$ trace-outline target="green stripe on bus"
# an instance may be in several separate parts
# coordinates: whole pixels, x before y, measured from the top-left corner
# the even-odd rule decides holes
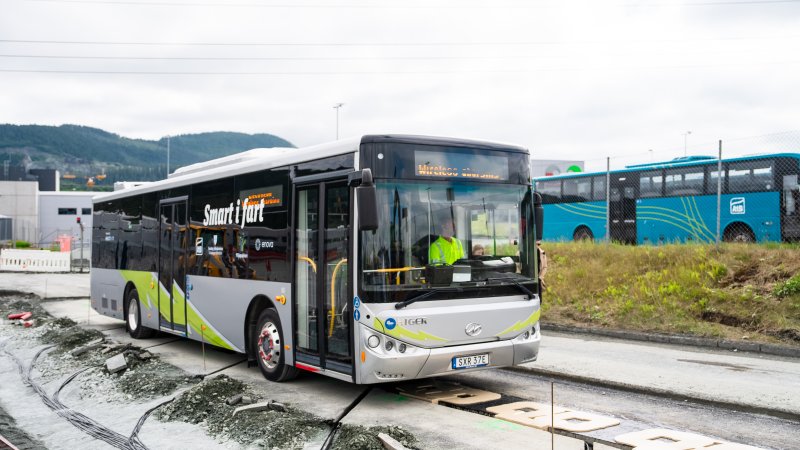
[[[532,326],[539,320],[540,316],[541,310],[537,310],[529,316],[526,320],[518,322],[513,325],[505,330],[497,334],[498,337],[512,332],[516,332],[521,331],[527,328]]]

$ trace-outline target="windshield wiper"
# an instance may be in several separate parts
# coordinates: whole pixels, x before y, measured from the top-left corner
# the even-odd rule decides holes
[[[536,294],[535,294],[517,280],[513,278],[507,277],[502,277],[498,278],[487,278],[487,281],[507,281],[517,287],[521,291],[529,296],[529,300],[532,300]]]
[[[411,304],[424,299],[428,298],[434,294],[442,292],[451,291],[451,288],[435,288],[437,289],[432,289],[424,293],[419,295],[395,304],[395,309],[401,309]],[[463,290],[459,288],[455,289],[456,292],[462,292]]]

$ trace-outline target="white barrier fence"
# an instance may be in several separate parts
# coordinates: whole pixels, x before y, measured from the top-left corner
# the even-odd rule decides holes
[[[0,254],[0,271],[25,272],[70,272],[70,252],[53,252],[45,250],[28,250],[4,249]]]

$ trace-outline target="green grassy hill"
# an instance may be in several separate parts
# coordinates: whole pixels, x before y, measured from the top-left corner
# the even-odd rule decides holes
[[[800,345],[800,246],[792,244],[772,245],[722,245],[719,249],[706,245],[627,246],[597,243],[543,243],[549,262],[543,306],[543,322],[556,324],[666,333]]]
[[[94,128],[75,125],[49,126],[0,124],[0,160],[10,160],[12,164],[18,164],[29,157],[33,168],[58,168],[62,175],[75,175],[75,181],[62,180],[62,189],[68,190],[71,184],[82,186],[90,176],[99,185],[113,185],[114,180],[147,181],[164,178],[166,174],[167,138],[154,141],[128,138]],[[291,143],[279,137],[268,134],[249,134],[226,132],[205,133],[175,136],[170,138],[170,169],[216,158],[255,148],[284,147],[294,147]],[[98,174],[104,175],[100,181]]]

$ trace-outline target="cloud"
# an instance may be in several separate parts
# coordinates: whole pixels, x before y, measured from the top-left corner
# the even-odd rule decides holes
[[[345,104],[339,111],[339,136],[381,132],[400,132],[471,137],[517,143],[546,159],[579,159],[604,167],[606,155],[644,159],[652,154],[682,155],[685,131],[692,130],[690,149],[704,152],[719,139],[766,135],[795,128],[798,122],[796,81],[799,74],[797,15],[800,5],[626,3],[605,1],[537,2],[454,2],[445,0],[422,2],[295,2],[279,8],[263,2],[161,2],[154,5],[81,2],[37,2],[14,0],[4,3],[0,25],[0,71],[0,122],[52,124],[74,123],[103,128],[129,137],[155,139],[166,135],[217,130],[273,133],[301,146],[332,140],[336,135],[336,102]],[[62,43],[26,43],[13,40],[53,41]]]

